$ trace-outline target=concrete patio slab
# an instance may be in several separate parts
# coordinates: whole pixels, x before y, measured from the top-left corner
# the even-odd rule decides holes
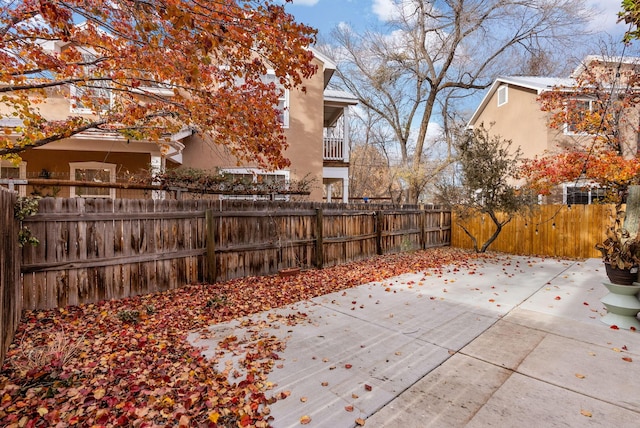
[[[612,329],[599,320],[604,311],[599,299],[606,294],[600,260],[572,261],[502,255],[472,264],[447,266],[427,272],[416,272],[334,293],[223,325],[216,325],[206,334],[193,333],[188,340],[211,354],[225,334],[232,334],[249,341],[258,338],[251,326],[270,321],[260,334],[273,334],[287,343],[276,368],[268,376],[275,385],[274,395],[285,390],[290,396],[271,405],[272,425],[277,428],[300,426],[300,417],[308,415],[312,427],[355,427],[357,418],[364,419],[367,427],[558,426],[640,426],[640,394],[635,393],[640,382],[640,333]],[[220,367],[237,364],[238,355],[218,353]],[[273,322],[302,312],[306,316],[291,324]]]
[[[514,373],[482,407],[478,412],[465,426],[469,428],[476,428],[493,426],[498,427],[543,427],[547,428],[564,427],[607,427],[632,428],[638,426],[638,413],[630,411],[621,407],[553,385],[516,373]]]

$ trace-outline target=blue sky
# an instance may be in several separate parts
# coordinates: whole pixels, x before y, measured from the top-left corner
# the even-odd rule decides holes
[[[319,43],[329,42],[331,30],[341,23],[345,23],[355,30],[383,28],[387,16],[389,16],[392,3],[399,0],[294,0],[293,4],[287,3],[285,7],[298,21],[311,26],[319,30]],[[595,10],[594,17],[591,23],[591,30],[601,33],[605,39],[609,35],[613,41],[621,40],[627,26],[620,24],[616,24],[617,14],[621,9],[621,0],[583,0]],[[435,114],[429,126],[429,132],[437,134],[440,127],[436,124],[440,119],[439,115]],[[600,54],[596,36],[594,38],[593,54]],[[472,106],[484,94],[479,92],[476,98],[471,98],[469,102]],[[627,52],[626,55],[634,55],[637,50],[633,53]],[[640,45],[640,41],[633,44]]]
[[[297,20],[318,29],[321,37],[328,37],[330,30],[340,23],[345,22],[355,29],[379,25],[383,23],[384,17],[392,0],[294,0],[293,4],[286,4],[286,10],[295,16]],[[596,16],[592,23],[593,29],[605,32],[614,36],[622,35],[625,27],[620,24],[616,24],[616,15],[620,8],[621,0],[584,0],[591,6],[597,10]]]

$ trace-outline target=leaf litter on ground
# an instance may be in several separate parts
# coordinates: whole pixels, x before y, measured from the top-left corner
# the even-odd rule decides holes
[[[492,258],[490,254],[476,254],[460,249],[440,248],[410,253],[381,256],[358,262],[316,270],[303,271],[299,276],[283,278],[276,276],[238,278],[222,283],[189,285],[173,290],[129,298],[55,309],[25,311],[0,373],[0,427],[127,426],[137,427],[180,426],[224,427],[229,426],[268,427],[272,421],[269,406],[287,395],[270,393],[273,386],[267,379],[285,345],[283,341],[273,337],[258,337],[248,346],[241,346],[237,337],[229,336],[220,341],[218,348],[238,352],[242,371],[228,363],[226,370],[215,369],[217,361],[205,358],[201,349],[191,346],[186,338],[190,332],[199,331],[204,335],[210,326],[371,282],[380,281],[405,273],[428,271],[437,276],[445,266],[474,269],[477,258]],[[293,325],[305,317],[303,313],[289,319],[272,321]]]

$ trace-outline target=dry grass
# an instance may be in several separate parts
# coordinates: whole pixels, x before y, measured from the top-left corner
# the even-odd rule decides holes
[[[56,371],[60,371],[78,352],[82,340],[73,341],[69,339],[63,330],[52,332],[45,336],[45,343],[41,345],[36,345],[32,342],[25,342],[24,336],[18,348],[20,350],[9,361],[13,368],[23,373],[28,377],[36,377],[43,374],[49,374]]]

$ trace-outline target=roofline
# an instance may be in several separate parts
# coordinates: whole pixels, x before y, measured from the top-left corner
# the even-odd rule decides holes
[[[312,52],[315,58],[322,62],[323,70],[322,68],[324,79],[324,89],[326,89],[330,80],[334,73],[337,68],[337,65],[332,59],[318,51],[315,47],[309,47],[308,49]]]
[[[636,57],[628,56],[618,56],[596,55],[587,55],[576,67],[570,75],[570,77],[574,78],[579,75],[592,63],[596,61],[606,63],[614,63],[629,64],[640,65],[640,58]]]
[[[512,86],[517,86],[523,88],[534,90],[536,91],[538,95],[554,89],[547,86],[528,84],[513,80],[512,78],[506,77],[498,77],[492,84],[480,103],[467,123],[467,128],[471,129],[473,128],[478,117],[485,108],[489,101],[500,85],[505,84]]]
[[[326,69],[330,69],[334,70],[337,68],[337,64],[332,59],[327,56],[323,54],[315,48],[313,47],[309,47],[309,49],[314,55],[318,59],[323,62],[325,70]]]
[[[332,103],[338,103],[342,105],[346,104],[349,105],[358,105],[360,101],[356,98],[350,97],[342,97],[328,96],[330,97],[325,96],[324,99],[325,105],[327,102]]]

